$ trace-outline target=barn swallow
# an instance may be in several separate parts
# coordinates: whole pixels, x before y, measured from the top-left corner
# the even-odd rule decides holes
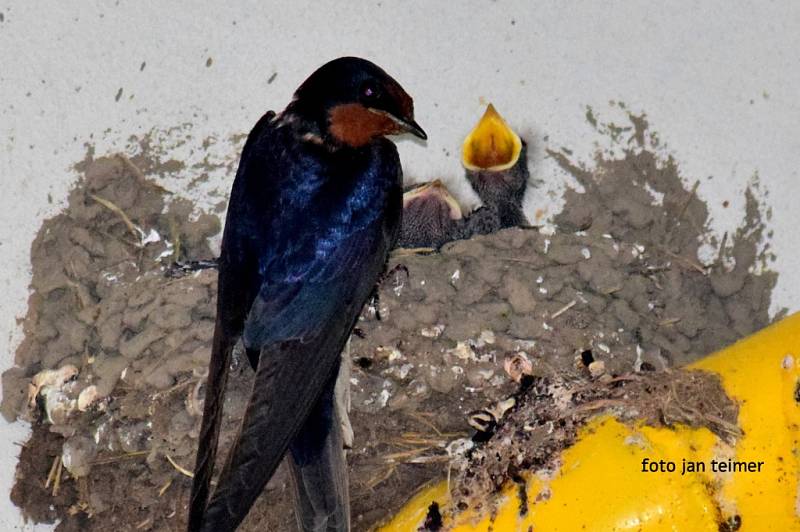
[[[348,531],[350,526],[347,478],[339,416],[333,396],[343,348],[382,271],[399,233],[402,208],[402,172],[396,146],[384,137],[408,132],[425,140],[426,134],[414,120],[413,101],[395,80],[370,61],[346,56],[323,65],[298,87],[290,104],[279,115],[269,111],[256,124],[245,143],[231,193],[219,260],[217,313],[189,514],[189,532],[233,531],[241,523],[288,450],[295,495],[295,514],[302,531]],[[256,374],[251,395],[237,435],[210,499],[209,492],[216,454],[223,401],[232,349],[240,337]]]
[[[478,124],[464,140],[462,150],[462,164],[465,168],[467,180],[483,202],[483,207],[496,217],[499,225],[496,229],[523,225],[527,222],[522,210],[523,197],[530,177],[527,162],[527,144],[508,125],[490,103]]]

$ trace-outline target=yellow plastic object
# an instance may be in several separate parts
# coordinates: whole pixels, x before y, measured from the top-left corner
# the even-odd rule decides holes
[[[709,531],[730,530],[751,531],[770,530],[785,531],[800,530],[798,480],[798,434],[800,430],[800,406],[797,401],[800,366],[800,314],[796,314],[690,366],[718,374],[728,395],[740,405],[738,422],[744,433],[732,447],[707,430],[680,426],[673,429],[622,423],[607,415],[597,417],[581,429],[575,444],[561,453],[559,470],[550,478],[528,477],[524,491],[516,485],[507,485],[487,507],[496,507],[495,513],[461,513],[454,522],[445,521],[445,529],[457,531],[568,531],[587,530],[610,531]],[[444,482],[419,493],[380,531],[385,532],[409,532],[418,530],[432,501],[437,501],[447,515],[447,486]],[[661,460],[675,464],[675,472],[649,472],[650,464],[659,469]],[[684,464],[702,464],[706,471],[691,471],[681,474]],[[739,464],[742,472],[720,471],[723,467],[729,470]],[[647,472],[643,472],[643,459],[648,458]]]
[[[489,104],[484,114],[470,134],[465,138],[462,149],[462,164],[466,169],[476,171],[480,170],[497,171],[507,170],[515,165],[519,158],[521,152],[522,144],[520,137],[513,131],[495,109],[493,105]]]

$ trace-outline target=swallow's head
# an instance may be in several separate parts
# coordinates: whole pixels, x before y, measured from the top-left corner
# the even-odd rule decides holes
[[[316,71],[297,89],[292,106],[296,112],[306,119],[318,123],[323,135],[336,143],[353,147],[359,147],[370,143],[374,139],[388,135],[409,133],[426,140],[426,134],[414,120],[413,101],[398,82],[376,65],[366,60],[353,57],[343,57],[325,64]]]

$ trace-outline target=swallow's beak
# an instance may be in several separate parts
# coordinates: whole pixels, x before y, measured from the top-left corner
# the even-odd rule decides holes
[[[371,112],[385,116],[392,120],[397,125],[399,129],[398,133],[410,133],[418,137],[423,140],[427,140],[427,135],[424,131],[411,117],[407,118],[401,118],[381,109],[372,108],[368,108]]]
[[[398,123],[404,131],[410,133],[415,136],[423,140],[427,140],[427,135],[421,127],[412,119],[408,120],[398,120]]]
[[[497,171],[506,170],[514,166],[518,160],[521,152],[522,144],[520,137],[511,129],[491,104],[489,104],[483,116],[476,126],[464,141],[462,152],[462,164],[466,169],[476,171],[482,170]]]

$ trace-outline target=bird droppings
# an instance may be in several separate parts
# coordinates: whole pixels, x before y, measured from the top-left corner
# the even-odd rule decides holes
[[[402,263],[409,272],[395,271],[380,285],[380,321],[366,309],[351,342],[353,450],[348,455],[354,530],[368,530],[402,505],[410,494],[454,463],[453,490],[466,505],[512,474],[508,464],[544,465],[582,420],[564,416],[577,404],[598,406],[594,400],[617,400],[620,389],[630,393],[613,411],[648,410],[647,393],[634,391],[674,384],[685,400],[718,392],[718,384],[680,371],[656,372],[692,361],[767,325],[771,291],[776,279],[761,241],[765,232],[756,195],[747,191],[747,215],[739,230],[720,243],[705,238],[709,222],[706,204],[683,182],[676,162],[653,149],[640,120],[633,138],[619,154],[599,153],[591,164],[580,164],[561,151],[550,154],[586,191],[566,190],[564,210],[546,228],[515,228],[445,244],[438,254],[396,253],[389,268]],[[3,373],[3,416],[30,420],[34,430],[21,452],[12,499],[33,521],[59,522],[57,530],[183,530],[202,408],[203,386],[213,330],[216,272],[205,270],[175,278],[164,277],[165,268],[175,259],[212,259],[209,241],[221,228],[216,214],[195,212],[195,205],[161,188],[168,153],[147,157],[159,148],[151,138],[138,156],[89,157],[78,167],[82,175],[62,213],[44,222],[30,250],[33,275],[23,341],[16,353],[16,366]],[[294,530],[287,475],[281,467],[243,525],[242,530]],[[229,381],[221,445],[227,448],[249,393],[252,371],[240,353]],[[474,443],[469,413],[482,413],[473,422],[488,421],[487,443]],[[77,371],[58,385],[35,375],[70,367]],[[507,400],[520,390],[552,391],[553,401],[534,402],[531,393],[516,395],[513,408]],[[724,251],[706,264],[696,254],[704,241]],[[494,449],[501,458],[490,468],[475,457]],[[578,394],[572,385],[592,381],[597,395]],[[685,420],[682,410],[669,413],[674,421]],[[719,419],[735,419],[728,408]],[[29,384],[37,390],[29,403]]]

